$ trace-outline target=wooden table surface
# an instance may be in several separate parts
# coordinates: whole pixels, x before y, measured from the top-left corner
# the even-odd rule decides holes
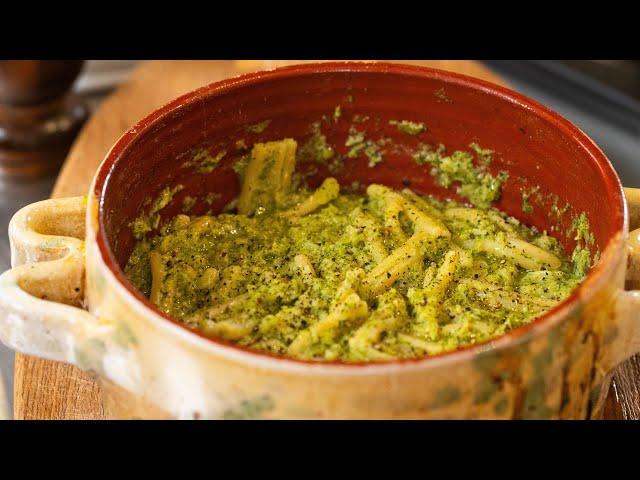
[[[203,85],[245,72],[302,62],[296,61],[150,61],[142,64],[125,84],[105,100],[83,129],[71,150],[58,178],[52,196],[61,197],[85,194],[96,169],[110,147],[123,132],[148,113],[179,95]],[[14,386],[14,419],[102,419],[103,415],[99,386],[89,375],[72,366],[18,354],[15,361]],[[640,371],[631,364],[617,379],[616,388],[608,398],[606,418],[638,418],[638,381]],[[430,66],[478,77],[496,83],[505,84],[498,76],[475,61],[404,61],[404,62]]]

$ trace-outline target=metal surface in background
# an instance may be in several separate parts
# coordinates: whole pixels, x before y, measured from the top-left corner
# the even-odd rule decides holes
[[[604,83],[596,78],[563,63],[552,61],[487,61],[486,64],[505,79],[513,88],[542,103],[564,116],[580,128],[596,142],[609,158],[625,186],[640,188],[640,99],[636,99],[616,88],[614,82]],[[637,94],[640,96],[640,86]]]
[[[563,60],[560,63],[575,71],[579,72],[639,101],[640,101],[640,60]]]

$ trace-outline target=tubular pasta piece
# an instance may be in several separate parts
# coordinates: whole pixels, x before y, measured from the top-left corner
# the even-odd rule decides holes
[[[248,298],[248,294],[246,293],[232,298],[223,303],[207,307],[197,311],[186,319],[190,322],[200,323],[209,319],[214,319],[218,316],[224,314],[228,309],[240,304]]]
[[[308,214],[329,203],[339,195],[340,187],[336,179],[330,177],[324,180],[322,184],[308,197],[301,203],[295,207],[286,211],[281,215],[288,217],[300,217]]]
[[[157,305],[166,312],[170,311],[173,305],[174,300],[176,293],[176,285],[174,277],[171,277],[164,281],[160,288],[162,293],[164,293],[164,296],[159,296],[159,300]]]
[[[408,316],[404,299],[395,289],[391,289],[380,297],[378,307],[370,316],[363,325],[359,327],[348,341],[350,348],[355,355],[361,358],[375,357],[381,359],[389,356],[375,349],[374,345],[379,341],[382,334],[395,329],[401,326],[408,321]]]
[[[363,231],[367,241],[365,247],[371,254],[374,260],[378,263],[387,257],[388,253],[381,235],[382,226],[370,215],[359,211],[352,218],[354,222],[354,227],[359,230]]]
[[[238,198],[238,213],[248,215],[253,214],[259,208],[270,209],[280,202],[290,188],[293,171],[295,167],[295,155],[297,144],[294,139],[285,139],[277,142],[257,143],[253,147],[240,194]]]
[[[389,231],[396,242],[403,243],[407,240],[407,236],[402,227],[400,220],[400,215],[403,211],[403,203],[397,199],[390,199],[387,203],[384,210],[385,224],[386,229]]]
[[[290,354],[304,356],[306,351],[316,342],[331,343],[336,337],[344,324],[350,325],[358,323],[366,318],[368,314],[368,306],[355,292],[351,291],[351,293],[344,295],[340,301],[331,309],[327,316],[300,333],[290,345],[288,350]]]
[[[152,279],[152,283],[150,297],[151,302],[156,305],[160,304],[162,289],[162,284],[165,274],[165,267],[163,263],[161,254],[153,250],[149,255]]]
[[[441,344],[435,342],[431,342],[406,334],[400,333],[397,338],[416,348],[423,351],[428,354],[437,354],[442,352],[447,349]]]
[[[431,217],[440,220],[445,217],[440,211],[429,204],[428,202],[411,190],[407,188],[402,190],[403,196],[413,203]]]
[[[349,270],[345,276],[337,290],[335,297],[332,302],[331,308],[333,308],[343,301],[350,293],[359,291],[362,283],[365,277],[365,273],[362,269],[358,268],[357,269]]]
[[[423,288],[427,287],[433,279],[434,278],[437,271],[437,266],[433,263],[427,267],[423,281],[423,285],[422,283]]]
[[[468,285],[478,291],[478,297],[485,303],[493,308],[500,307],[504,307],[513,310],[521,310],[521,306],[525,305],[530,305],[542,308],[550,308],[558,303],[555,301],[529,295],[522,295],[517,292],[508,290],[484,281],[473,279],[462,279],[460,285]]]
[[[228,340],[237,340],[243,338],[251,332],[251,327],[228,320],[224,320],[212,324],[205,327],[206,332],[211,334],[216,335]]]
[[[302,254],[297,254],[293,260],[293,266],[295,270],[301,274],[306,276],[315,277],[316,273],[314,268],[311,262],[307,256]]]
[[[475,222],[479,220],[487,218],[483,211],[473,208],[456,207],[452,208],[449,208],[444,211],[445,218],[464,220],[470,222]]]
[[[545,267],[556,269],[560,268],[562,264],[558,257],[530,243],[515,237],[508,237],[504,243],[491,239],[480,239],[473,244],[477,249],[493,255],[510,259],[522,267],[529,270],[539,270]]]
[[[444,295],[446,291],[453,281],[456,273],[461,263],[461,259],[462,255],[460,250],[456,249],[450,249],[445,255],[442,264],[440,265],[434,278],[427,288],[428,288],[430,295],[440,300]]]
[[[373,269],[368,274],[365,280],[365,289],[370,295],[375,296],[383,292],[387,289],[405,272],[413,265],[418,262],[421,262],[423,257],[422,244],[430,236],[423,232],[417,232],[404,244],[396,249]]]
[[[311,329],[313,334],[325,342],[331,342],[335,337],[336,332],[340,324],[350,320],[354,321],[366,318],[368,311],[368,306],[355,292],[351,292],[342,299],[329,313],[326,317],[313,325]]]
[[[213,268],[207,268],[203,273],[198,280],[198,288],[205,289],[212,289],[218,281],[219,277],[219,273],[217,269]]]
[[[416,207],[414,203],[408,200],[402,195],[392,190],[385,186],[376,184],[371,184],[367,189],[367,194],[372,197],[382,198],[387,206],[393,205],[393,210],[401,209],[408,217],[413,224],[415,232],[424,232],[433,237],[444,237],[449,238],[451,234],[444,224],[438,219],[431,216],[422,209]]]
[[[387,272],[390,268],[404,257],[411,256],[415,256],[421,244],[428,239],[428,235],[423,232],[418,232],[408,239],[407,242],[396,249],[373,269],[369,274],[369,278],[375,277]]]
[[[459,269],[463,264],[463,251],[457,247],[448,251],[445,255],[442,263],[438,268],[434,277],[426,288],[419,289],[413,288],[409,289],[407,296],[416,316],[416,323],[413,329],[423,336],[430,339],[435,339],[439,334],[439,330],[438,315],[442,307],[442,302],[448,288],[454,280]]]
[[[368,314],[368,306],[359,296],[356,292],[359,288],[365,273],[362,269],[348,271],[338,289],[330,307],[329,313],[323,318],[298,334],[288,348],[289,353],[296,355],[304,355],[308,349],[318,342],[330,343],[335,337],[343,324],[354,324],[366,318]]]
[[[411,203],[403,199],[404,203],[404,210],[407,215],[414,225],[415,231],[419,231],[427,233],[435,237],[444,237],[449,238],[451,234],[445,225],[439,220],[430,216],[426,213],[416,207]],[[399,196],[401,198],[399,194],[394,194]]]
[[[518,235],[518,233],[514,226],[510,224],[501,217],[497,212],[489,210],[485,213],[491,221],[492,221],[500,228],[511,235],[516,236]]]

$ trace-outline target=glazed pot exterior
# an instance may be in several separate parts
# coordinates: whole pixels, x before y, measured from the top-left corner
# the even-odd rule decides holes
[[[109,319],[124,319],[131,334],[131,345],[140,373],[132,390],[155,400],[161,411],[149,411],[149,402],[128,395],[117,386],[105,382],[105,412],[118,417],[143,418],[175,415],[179,418],[217,418],[406,419],[427,418],[448,419],[579,418],[598,417],[608,390],[611,357],[615,350],[618,325],[614,322],[616,297],[624,282],[627,258],[618,258],[609,281],[585,301],[580,300],[571,311],[529,332],[502,348],[488,348],[460,359],[436,358],[421,363],[339,369],[321,365],[296,365],[239,351],[231,355],[223,349],[214,348],[205,340],[188,335],[178,327],[135,310],[135,301],[117,284],[91,244],[87,248],[87,284],[90,309],[95,315]]]
[[[580,130],[538,104],[507,90],[458,75],[415,67],[346,63],[287,68],[225,81],[188,94],[155,112],[123,135],[100,167],[87,197],[41,202],[15,214],[10,231],[14,269],[0,277],[0,339],[17,350],[72,363],[101,377],[106,414],[113,418],[249,419],[256,418],[352,419],[477,418],[501,419],[592,418],[600,416],[614,366],[640,350],[640,294],[625,289],[625,278],[633,279],[628,286],[638,288],[633,268],[627,273],[628,265],[638,265],[640,249],[627,244],[629,225],[622,187],[604,155]],[[175,155],[212,138],[217,148],[231,150],[244,130],[237,126],[256,123],[268,114],[274,119],[266,134],[248,139],[253,142],[305,135],[308,124],[340,101],[348,112],[351,102],[364,112],[383,112],[386,116],[369,130],[397,136],[389,120],[425,110],[429,141],[441,140],[455,148],[464,148],[474,140],[504,156],[498,163],[512,174],[498,207],[522,219],[521,194],[524,187],[539,184],[588,212],[601,255],[598,264],[571,297],[541,318],[488,343],[425,359],[365,364],[297,361],[249,351],[192,331],[157,310],[129,284],[122,271],[134,241],[128,226],[138,213],[144,200],[166,185],[185,184],[184,192],[162,213],[165,219],[178,212],[183,196],[220,192],[219,206],[237,195],[238,185],[226,157],[215,172],[203,177],[181,169]],[[427,167],[420,167],[398,152],[374,170],[354,161],[339,177],[341,184],[381,182],[397,188],[409,184],[420,193],[457,196],[434,185]],[[541,202],[526,220],[543,230],[553,226],[546,212],[550,202]],[[633,228],[640,226],[637,191],[627,190]],[[335,128],[335,145],[343,144],[348,126]],[[561,241],[568,251],[574,240],[567,234]],[[204,213],[207,206],[199,202],[191,213]],[[293,99],[305,98],[303,113]],[[402,104],[396,91],[410,98]],[[313,178],[318,181],[328,173],[321,171]]]

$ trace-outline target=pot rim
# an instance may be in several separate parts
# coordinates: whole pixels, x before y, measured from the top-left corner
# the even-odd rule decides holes
[[[530,337],[551,328],[567,316],[577,311],[612,277],[628,236],[628,213],[622,185],[617,173],[604,153],[584,132],[562,116],[534,100],[507,88],[482,80],[456,73],[427,67],[385,62],[323,62],[296,65],[249,73],[209,84],[187,93],[163,105],[146,116],[125,132],[113,145],[98,168],[89,191],[88,214],[97,210],[97,232],[91,232],[91,222],[87,222],[87,238],[95,239],[105,272],[130,306],[158,326],[188,342],[223,357],[266,367],[311,373],[342,374],[375,374],[435,367],[453,362],[469,360],[483,352],[513,347]],[[140,135],[152,129],[158,123],[182,109],[207,97],[223,95],[236,88],[247,87],[266,81],[328,72],[372,72],[405,75],[442,80],[493,95],[528,110],[554,126],[591,156],[605,180],[616,193],[618,204],[609,207],[616,213],[622,213],[620,226],[602,251],[598,264],[592,268],[583,282],[562,302],[531,322],[490,340],[432,356],[376,362],[354,362],[305,360],[249,349],[188,327],[174,318],[159,310],[130,283],[111,251],[104,229],[104,194],[111,174],[121,157]],[[95,196],[98,202],[97,209],[92,208]]]

